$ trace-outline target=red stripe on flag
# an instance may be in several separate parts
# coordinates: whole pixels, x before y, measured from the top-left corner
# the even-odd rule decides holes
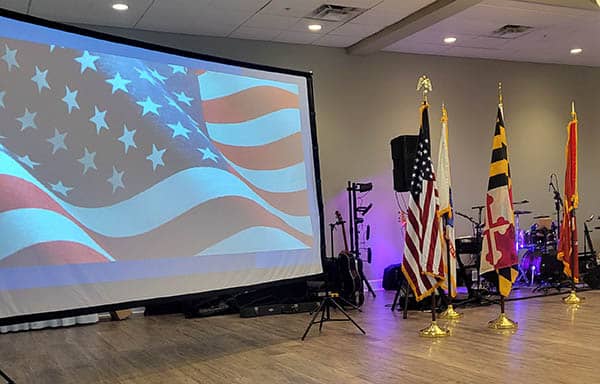
[[[245,147],[233,146],[217,143],[213,143],[224,156],[234,163],[244,168],[255,170],[274,170],[292,166],[304,161],[302,138],[300,133],[296,133],[277,141],[264,145],[252,147]]]
[[[202,105],[205,121],[209,123],[238,123],[254,119],[269,113],[288,108],[299,108],[299,100],[298,95],[280,88],[268,86],[259,86],[244,90],[234,94],[214,99],[202,101]]]
[[[195,207],[174,219],[147,233],[131,237],[119,238],[112,238],[97,234],[84,226],[39,188],[25,180],[10,175],[0,175],[0,187],[6,199],[0,199],[0,212],[16,209],[33,208],[50,210],[61,214],[75,223],[112,256],[116,259],[131,259],[131,253],[145,247],[153,247],[140,254],[140,258],[147,258],[149,253],[156,257],[191,256],[241,230],[255,226],[263,226],[280,229],[289,234],[308,246],[312,246],[314,239],[293,228],[258,204],[251,200],[239,197],[225,197],[211,200]],[[213,224],[204,231],[202,241],[198,238],[197,230],[208,216]],[[231,215],[215,215],[215,212],[235,212],[235,221]],[[170,245],[161,252],[156,248],[156,244]],[[172,250],[175,246],[185,254],[173,255]],[[221,228],[218,233],[210,236],[208,232],[213,228]],[[194,245],[196,248],[185,248],[185,244]],[[182,237],[176,236],[172,233],[186,234]],[[171,233],[170,237],[164,234]],[[222,228],[227,228],[224,232]]]
[[[39,243],[25,248],[1,260],[0,261],[0,268],[25,267],[47,265],[57,265],[110,262],[106,257],[92,249],[82,244],[66,241],[53,241],[55,242]]]

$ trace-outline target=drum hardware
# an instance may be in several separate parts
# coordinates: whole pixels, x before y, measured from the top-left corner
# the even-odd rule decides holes
[[[524,247],[524,240],[522,232],[520,229],[520,215],[531,214],[531,211],[523,210],[514,210],[515,222],[515,231],[516,235],[515,240],[515,248],[518,254],[520,249]],[[516,281],[526,280],[526,272],[519,269],[519,274]],[[524,204],[530,202],[526,199],[519,202],[512,204]]]
[[[584,233],[583,252],[579,254],[579,265],[580,275],[584,275],[593,271],[598,266],[598,262],[597,257],[591,238],[590,233],[593,231],[589,229],[588,225],[596,216],[592,215],[584,221]],[[593,228],[598,230],[598,227]]]
[[[472,225],[473,237],[464,237],[456,239],[455,247],[457,262],[461,276],[465,283],[468,293],[468,297],[466,300],[456,301],[454,307],[457,307],[471,304],[480,305],[489,305],[496,302],[487,298],[490,291],[482,287],[480,272],[480,263],[484,224],[483,221],[482,213],[485,206],[481,205],[472,207],[473,210],[478,210],[477,219],[455,210],[456,214],[468,220]],[[465,265],[462,260],[461,255],[468,254],[474,256],[474,263],[470,265]],[[467,273],[467,268],[473,268],[474,276],[469,277]]]
[[[530,214],[534,212],[527,210],[526,210],[515,210],[514,213],[515,215]]]

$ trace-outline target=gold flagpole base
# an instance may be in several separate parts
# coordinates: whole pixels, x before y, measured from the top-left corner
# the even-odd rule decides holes
[[[586,298],[582,298],[578,297],[575,290],[571,290],[570,294],[562,299],[565,304],[569,304],[571,305],[575,304],[579,304]]]
[[[450,304],[444,312],[439,315],[439,318],[454,320],[461,318],[464,315],[461,313],[459,313],[455,311],[452,304]]]
[[[450,333],[448,329],[444,329],[438,326],[436,321],[432,321],[430,325],[427,327],[419,331],[419,334],[421,337],[434,338],[448,337]]]
[[[517,329],[518,327],[518,323],[508,318],[505,314],[506,313],[499,313],[501,314],[497,318],[493,320],[488,322],[488,327],[494,329],[499,329],[503,330],[510,329]]]

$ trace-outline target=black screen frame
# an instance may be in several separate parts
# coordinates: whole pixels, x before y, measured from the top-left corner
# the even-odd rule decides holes
[[[318,278],[325,278],[324,265],[326,254],[323,205],[317,136],[313,76],[312,72],[308,72],[241,61],[145,42],[65,24],[11,11],[0,7],[0,16],[24,22],[75,34],[107,41],[184,57],[259,70],[298,76],[306,78],[312,146],[316,196],[319,218],[321,273],[295,278],[285,279],[252,285],[187,294],[121,302],[95,306],[22,315],[0,318],[0,326],[28,322],[34,322],[66,317],[71,317],[152,305],[158,305],[176,302],[188,301],[224,295],[231,295],[241,292],[279,286],[286,284]]]

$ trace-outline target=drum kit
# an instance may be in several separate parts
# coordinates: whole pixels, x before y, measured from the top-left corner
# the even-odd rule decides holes
[[[515,210],[516,242],[516,247],[519,264],[519,275],[516,282],[532,285],[536,282],[540,283],[539,287],[544,287],[548,284],[561,281],[562,273],[562,267],[560,262],[556,258],[558,243],[558,225],[550,216],[542,215],[533,217],[534,222],[528,230],[520,230],[518,216],[532,214],[533,212],[526,210]]]
[[[520,229],[520,216],[532,215],[533,211],[522,209],[514,209],[516,237],[515,246],[518,257],[518,268],[519,272],[517,283],[530,286],[537,284],[536,290],[546,290],[550,287],[558,286],[563,279],[562,264],[556,257],[558,249],[558,235],[559,225],[552,217],[544,215],[533,216],[534,223],[528,228]],[[472,209],[479,209],[479,219],[473,218],[459,212],[457,214],[469,220],[473,227],[473,237],[457,238],[456,250],[459,263],[459,269],[472,267],[478,268],[478,260],[469,260],[464,257],[468,255],[475,256],[480,252],[483,226],[481,212],[483,207],[477,206]],[[479,276],[474,276],[470,279],[474,286],[479,286]],[[528,199],[512,203],[516,206],[521,206],[529,203]],[[467,249],[469,245],[473,245],[472,250]],[[467,274],[463,272],[463,277],[467,278]]]

